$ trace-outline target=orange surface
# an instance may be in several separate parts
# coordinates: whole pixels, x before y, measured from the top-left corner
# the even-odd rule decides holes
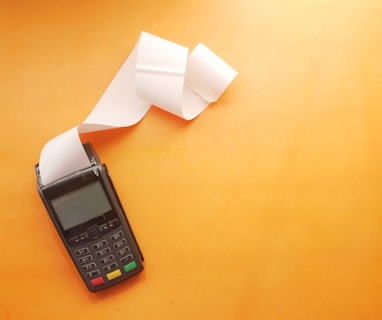
[[[0,11],[1,194],[0,239],[0,319],[293,319],[297,320],[338,319],[382,319],[382,125],[382,4],[381,0],[293,1],[212,0],[178,1],[2,1]],[[153,108],[141,123],[135,127],[89,136],[102,160],[107,163],[146,259],[144,272],[134,279],[99,294],[88,294],[55,232],[35,189],[34,164],[38,161],[40,150],[49,139],[81,122],[91,110],[133,47],[142,29],[193,49],[200,40],[239,71],[239,75],[221,98],[194,121],[187,122]]]

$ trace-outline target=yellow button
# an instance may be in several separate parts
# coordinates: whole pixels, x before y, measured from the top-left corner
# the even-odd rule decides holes
[[[122,275],[121,271],[118,269],[114,271],[107,274],[106,276],[108,280],[111,280],[116,278]]]

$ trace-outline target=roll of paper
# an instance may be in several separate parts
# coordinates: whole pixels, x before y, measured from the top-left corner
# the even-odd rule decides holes
[[[153,105],[187,120],[193,119],[206,109],[209,104],[217,100],[236,76],[237,72],[203,44],[199,43],[189,56],[187,48],[143,31],[135,47],[85,121],[77,126],[50,140],[43,148],[40,155],[39,166],[42,185],[46,185],[71,173],[90,166],[90,161],[86,154],[79,136],[82,133],[132,126],[141,120]]]

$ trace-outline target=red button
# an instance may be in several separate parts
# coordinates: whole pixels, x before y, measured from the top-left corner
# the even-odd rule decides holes
[[[95,278],[90,280],[90,282],[92,286],[96,286],[104,283],[104,280],[102,276]]]

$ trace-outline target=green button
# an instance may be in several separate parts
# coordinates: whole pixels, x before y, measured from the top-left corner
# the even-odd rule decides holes
[[[125,272],[128,272],[132,270],[137,267],[137,265],[135,261],[133,261],[123,267]]]

